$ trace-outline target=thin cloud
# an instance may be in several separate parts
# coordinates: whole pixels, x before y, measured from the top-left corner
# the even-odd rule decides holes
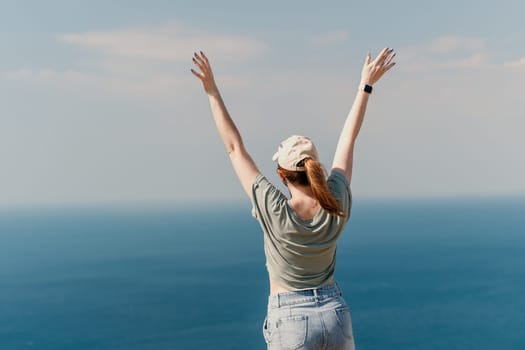
[[[455,36],[444,36],[433,39],[427,46],[428,51],[441,54],[446,53],[462,51],[480,51],[485,49],[484,41],[478,38],[463,37]]]
[[[329,46],[337,44],[345,41],[349,38],[349,34],[348,31],[336,31],[332,32],[326,33],[313,37],[311,40],[311,43],[316,46]]]
[[[470,68],[479,67],[488,64],[488,60],[489,54],[484,40],[479,38],[464,37],[458,36],[441,36],[433,39],[429,42],[418,45],[402,48],[398,51],[403,60],[403,69],[413,71],[417,71],[435,69],[445,69]]]
[[[12,71],[2,72],[0,76],[3,80],[23,81],[58,89],[82,89],[109,92],[118,94],[129,95],[140,97],[155,96],[159,97],[168,96],[174,92],[179,90],[190,82],[190,77],[183,79],[175,79],[168,77],[157,75],[146,78],[114,76],[113,75],[87,72],[69,69],[65,70],[43,69],[29,69],[25,68]]]
[[[518,59],[510,62],[505,63],[504,66],[510,68],[525,68],[525,57],[522,57]]]
[[[62,34],[55,37],[58,41],[72,47],[79,47],[88,54],[81,54],[82,62],[74,61],[63,67],[37,69],[26,67],[0,73],[0,79],[32,82],[65,89],[78,88],[104,91],[133,96],[163,98],[184,90],[189,86],[199,87],[199,84],[189,71],[192,66],[191,59],[193,52],[201,48],[211,55],[214,60],[242,61],[263,55],[268,50],[268,46],[260,40],[244,36],[213,33],[191,30],[191,28],[173,25],[166,25],[153,27]],[[249,85],[249,78],[226,73],[221,75],[222,86],[244,87]]]
[[[166,25],[157,27],[141,28],[136,28],[108,31],[99,31],[59,35],[58,40],[64,43],[95,51],[103,55],[124,58],[140,60],[175,61],[188,61],[188,55],[202,47],[213,53],[216,58],[226,56],[230,59],[242,60],[262,54],[267,50],[267,45],[259,40],[244,36],[197,32],[175,25]]]
[[[3,72],[1,75],[2,78],[8,80],[23,80],[46,81],[67,80],[80,81],[89,82],[93,76],[89,74],[71,70],[62,71],[58,71],[53,69],[33,69],[23,68],[18,70]]]
[[[174,95],[185,91],[189,88],[200,90],[200,83],[188,70],[184,76],[177,76],[173,74],[164,74],[157,72],[150,76],[136,76],[116,75],[86,72],[75,70],[31,69],[24,68],[12,71],[0,72],[0,80],[9,81],[19,81],[56,89],[93,91],[118,95],[171,101]],[[250,86],[251,79],[249,77],[226,75],[221,77],[221,86],[228,88],[245,88]]]

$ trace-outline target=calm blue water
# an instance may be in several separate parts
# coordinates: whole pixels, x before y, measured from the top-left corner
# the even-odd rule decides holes
[[[195,210],[155,209],[87,209],[7,211],[0,212],[0,350],[29,349],[266,349],[261,331],[269,288],[264,263],[261,231],[247,204],[234,208],[207,209],[198,214]],[[339,244],[336,277],[351,308],[357,349],[525,349],[525,198],[515,199],[482,200],[355,202],[351,220]]]

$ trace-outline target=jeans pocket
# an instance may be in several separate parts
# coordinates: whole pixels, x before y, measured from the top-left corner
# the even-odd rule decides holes
[[[335,312],[337,317],[337,321],[340,327],[345,338],[350,339],[354,338],[353,337],[352,324],[351,319],[350,312],[348,307],[341,307],[337,309],[335,309]]]
[[[271,343],[271,333],[270,333],[268,317],[265,317],[263,324],[263,334],[265,341],[268,345]]]
[[[305,315],[293,315],[295,316],[290,316],[279,318],[276,324],[276,332],[278,333],[281,349],[291,350],[295,350],[302,347],[306,341],[308,322],[308,317]]]

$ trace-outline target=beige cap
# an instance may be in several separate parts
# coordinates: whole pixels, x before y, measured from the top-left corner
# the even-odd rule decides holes
[[[273,161],[277,161],[280,167],[292,171],[304,171],[306,170],[304,166],[297,166],[297,163],[306,158],[311,158],[314,160],[318,160],[318,153],[314,144],[308,137],[302,136],[294,135],[281,142],[277,151],[272,158]]]

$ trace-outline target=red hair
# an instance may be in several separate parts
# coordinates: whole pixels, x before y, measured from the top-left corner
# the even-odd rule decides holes
[[[311,190],[323,209],[332,215],[343,217],[345,216],[338,202],[328,187],[323,169],[321,163],[310,158],[306,158],[296,165],[301,166],[304,164],[306,171],[292,171],[284,169],[279,166],[277,170],[282,179],[284,178],[291,183],[306,186],[310,186]]]

